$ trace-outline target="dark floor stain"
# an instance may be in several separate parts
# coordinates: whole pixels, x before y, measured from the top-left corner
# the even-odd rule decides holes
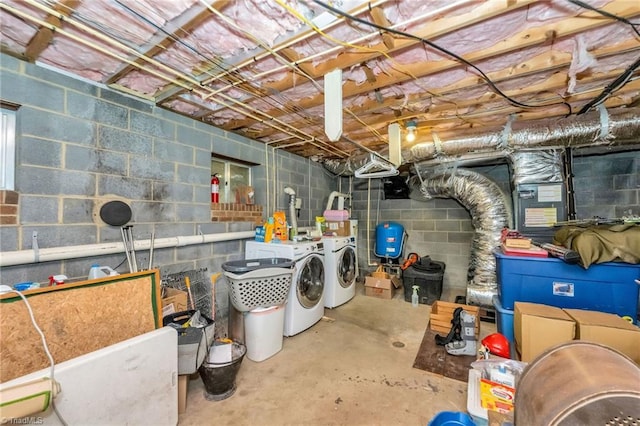
[[[461,394],[464,393],[463,390],[459,390],[457,391]]]
[[[396,341],[392,343],[392,346],[399,348],[405,347],[405,344],[404,343],[399,341]]]
[[[343,402],[344,401],[340,398],[342,397],[338,397],[335,401],[336,404],[339,404]]]
[[[434,393],[438,393],[439,392],[439,388],[435,385],[428,381],[427,383],[428,385]]]

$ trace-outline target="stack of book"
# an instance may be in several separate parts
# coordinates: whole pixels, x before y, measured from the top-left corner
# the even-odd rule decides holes
[[[503,253],[507,255],[518,256],[547,257],[548,257],[548,252],[545,250],[534,245],[530,239],[526,238],[506,238],[503,243],[502,246]]]

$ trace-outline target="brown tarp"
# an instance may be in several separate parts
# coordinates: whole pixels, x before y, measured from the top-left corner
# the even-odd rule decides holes
[[[554,244],[560,245],[578,252],[581,258],[581,263],[584,268],[588,268],[591,264],[618,261],[634,264],[640,263],[640,224],[619,224],[617,225],[599,225],[587,227],[571,226],[566,226],[557,231],[554,236]]]

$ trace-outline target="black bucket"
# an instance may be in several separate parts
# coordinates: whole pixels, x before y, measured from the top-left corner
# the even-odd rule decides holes
[[[234,394],[236,389],[236,377],[240,367],[243,358],[246,352],[246,347],[243,343],[232,342],[232,361],[224,363],[213,363],[205,359],[198,371],[204,384],[205,390],[204,395],[207,400],[214,401],[220,401],[228,398]]]

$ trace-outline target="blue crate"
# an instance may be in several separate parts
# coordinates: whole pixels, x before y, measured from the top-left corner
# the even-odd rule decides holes
[[[510,348],[515,348],[514,323],[514,310],[504,309],[502,305],[498,296],[493,296],[493,305],[496,311],[496,320],[497,332],[505,336],[509,340]]]
[[[640,278],[640,265],[617,262],[610,262],[591,265],[587,270],[578,265],[570,265],[557,258],[544,258],[509,256],[495,251],[499,301],[504,309],[513,310],[515,301],[538,303],[564,308],[586,309],[612,313],[624,316],[636,317],[638,310],[639,287],[634,280]]]

